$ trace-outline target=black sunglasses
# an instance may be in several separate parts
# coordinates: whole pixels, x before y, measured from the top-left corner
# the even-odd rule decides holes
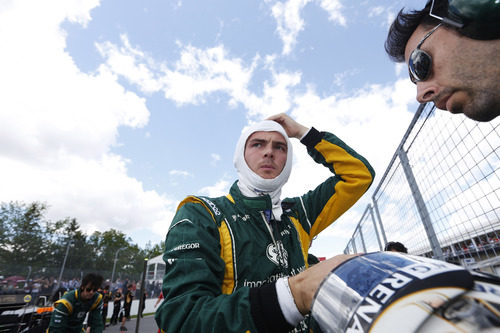
[[[420,49],[425,40],[435,31],[443,24],[440,23],[425,35],[414,50],[410,54],[408,62],[408,67],[410,79],[414,84],[421,81],[425,81],[429,76],[431,72],[432,62],[432,57],[426,52]]]
[[[92,288],[87,287],[87,288],[82,289],[87,292],[89,292],[93,291],[93,292],[97,291],[97,288],[94,288],[90,287]]]

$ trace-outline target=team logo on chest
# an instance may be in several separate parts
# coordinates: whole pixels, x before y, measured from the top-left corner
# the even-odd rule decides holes
[[[240,219],[244,222],[247,222],[245,221],[250,220],[250,215],[246,214],[242,216],[238,214],[234,215],[232,215],[233,222],[234,221],[236,221]]]
[[[281,241],[277,241],[276,243],[270,243],[267,247],[266,253],[269,260],[273,262],[275,264],[279,266],[280,265],[286,268],[288,268],[288,254]]]

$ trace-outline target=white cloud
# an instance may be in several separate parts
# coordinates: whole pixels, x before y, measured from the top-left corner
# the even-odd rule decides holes
[[[375,6],[370,9],[368,13],[368,17],[375,17],[380,15],[384,13],[387,9],[385,7],[381,6]]]
[[[396,12],[391,11],[393,10],[388,9],[387,11],[386,9],[386,19],[384,23],[387,27],[388,28],[390,27],[396,17]]]
[[[285,112],[291,108],[291,98],[290,89],[300,83],[301,77],[300,73],[294,72],[276,72],[273,68],[273,56],[262,59],[257,55],[247,67],[240,58],[231,58],[223,46],[204,49],[178,44],[182,48],[179,60],[170,66],[164,63],[159,63],[154,61],[138,48],[132,48],[125,35],[121,37],[123,45],[119,47],[108,42],[97,44],[101,54],[106,57],[106,66],[101,66],[117,74],[122,76],[145,92],[163,91],[165,97],[179,104],[199,104],[204,102],[206,97],[215,93],[225,93],[228,97],[230,107],[241,103],[249,112],[247,116],[261,118],[276,113]],[[272,80],[263,82],[263,96],[258,96],[249,90],[249,85],[256,66],[262,66],[270,72]]]
[[[303,9],[311,0],[290,0],[286,2],[278,2],[272,6],[272,14],[277,22],[277,31],[284,44],[282,54],[289,54],[296,43],[296,39],[300,31],[304,30],[304,22],[300,15],[300,13]]]
[[[358,70],[360,69],[349,69],[351,70],[344,71],[340,73],[337,73],[334,75],[333,84],[339,87],[342,87],[344,84],[345,79],[349,77],[358,75],[360,71]]]
[[[222,179],[218,181],[212,186],[202,187],[198,192],[202,195],[206,195],[210,197],[215,197],[222,196],[227,194],[232,183],[225,179]]]
[[[328,12],[329,16],[329,20],[337,23],[341,25],[341,26],[345,26],[346,24],[346,20],[341,11],[342,7],[342,6],[339,0],[319,0],[319,4],[321,8]]]
[[[207,95],[220,91],[225,91],[237,101],[244,99],[248,93],[246,89],[255,64],[245,67],[239,58],[228,58],[227,53],[223,46],[201,49],[190,46],[179,45],[181,52],[179,60],[170,66],[164,63],[156,62],[138,48],[133,48],[130,44],[126,35],[121,35],[123,45],[119,47],[109,42],[99,43],[97,46],[102,55],[106,58],[106,66],[115,73],[124,77],[132,83],[138,85],[142,91],[147,92],[163,91],[165,98],[170,99],[179,104],[189,103],[196,104],[202,103]]]
[[[395,72],[397,76],[398,76],[402,75],[400,74],[407,75],[408,69],[406,63],[395,63]]]
[[[171,170],[170,172],[169,170],[169,175],[175,176],[192,177],[193,177],[193,175],[187,171],[179,170]]]
[[[221,160],[221,156],[219,154],[213,153],[211,155],[211,160],[210,164],[213,166],[216,166],[218,162],[219,161]]]
[[[379,174],[386,168],[397,146],[408,126],[413,115],[408,106],[413,104],[413,86],[406,80],[400,80],[393,85],[385,86],[374,85],[359,90],[349,97],[341,98],[334,95],[322,98],[311,89],[301,95],[296,96],[294,102],[295,106],[291,114],[296,120],[308,126],[314,126],[321,130],[327,130],[337,135],[353,148],[367,158]],[[309,162],[309,159],[297,159],[292,176],[298,171],[298,177],[304,177],[311,164],[302,164],[302,160]],[[307,176],[308,182],[319,183],[325,174],[313,173],[315,174]],[[392,130],[388,131],[381,131],[382,128],[386,128],[390,122]]]
[[[165,97],[174,100],[179,103],[191,103],[194,101],[200,102],[208,94],[219,91],[226,91],[230,95],[238,97],[245,92],[249,80],[253,71],[253,66],[245,68],[240,59],[231,59],[227,58],[227,53],[223,46],[219,46],[203,50],[191,46],[187,46],[182,49],[180,59],[176,62],[174,70],[166,70],[162,80]]]
[[[107,59],[106,63],[110,71],[124,76],[124,77],[140,86],[142,91],[149,93],[157,91],[161,89],[161,83],[155,79],[154,74],[145,63],[140,63],[140,61],[147,61],[149,66],[154,65],[150,57],[147,56],[144,52],[132,47],[126,35],[122,34],[120,38],[122,42],[123,46],[119,48],[110,42],[96,43],[96,46],[101,55]]]
[[[302,30],[304,30],[305,24],[301,16],[301,12],[308,3],[313,2],[313,0],[290,0],[283,2],[276,2],[271,9],[272,14],[277,23],[277,32],[284,44],[282,53],[287,56],[294,47],[296,43],[297,37]],[[341,12],[342,6],[339,0],[316,0],[320,7],[327,12],[329,16],[329,20],[344,26],[346,25],[346,20]]]
[[[164,234],[166,228],[161,229],[165,219],[169,219],[174,209],[171,201],[155,192],[144,190],[141,183],[127,175],[127,161],[109,151],[116,142],[118,126],[142,127],[148,122],[149,114],[144,99],[125,89],[117,81],[117,77],[107,67],[102,67],[93,75],[82,73],[66,51],[66,32],[59,27],[65,20],[85,26],[90,21],[92,9],[99,5],[99,1],[53,1],[49,7],[46,2],[22,0],[8,3],[0,9],[0,43],[6,52],[0,52],[0,89],[2,95],[0,105],[0,201],[46,201],[51,208],[48,215],[52,218],[76,217],[84,230],[89,231],[110,227],[118,227],[127,233],[146,222],[151,224],[153,230]]]
[[[377,6],[369,8],[368,13],[368,17],[377,17],[381,16],[381,17],[385,16],[385,20],[381,21],[381,25],[388,29],[393,22],[398,12],[403,4],[393,3],[390,5],[385,7],[383,6]]]

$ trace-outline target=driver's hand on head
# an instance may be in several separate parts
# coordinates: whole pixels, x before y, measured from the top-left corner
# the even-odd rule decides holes
[[[306,134],[309,129],[292,119],[291,117],[284,113],[273,115],[267,118],[267,120],[272,120],[280,124],[285,130],[287,134],[290,138],[295,138],[300,139]]]

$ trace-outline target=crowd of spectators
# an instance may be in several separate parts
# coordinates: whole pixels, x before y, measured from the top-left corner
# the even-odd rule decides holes
[[[154,281],[147,284],[147,286],[146,291],[147,289],[147,297],[150,298],[154,298],[159,297],[159,296],[161,292],[162,282],[160,281]]]
[[[15,275],[17,276],[10,276],[6,278],[0,278],[0,293],[19,293],[30,294],[34,296],[38,295],[49,296],[55,293],[59,287],[67,290],[77,289],[80,285],[80,278],[75,277],[70,280],[61,280],[61,284],[58,284],[57,280],[54,276],[48,277],[37,277],[27,280],[22,276]]]
[[[0,294],[30,294],[34,300],[39,296],[44,296],[48,298],[58,298],[66,291],[76,289],[80,287],[81,280],[78,276],[68,280],[62,279],[59,284],[56,278],[52,276],[48,277],[40,277],[28,278],[27,281],[25,277],[18,275],[4,277],[0,276]],[[140,282],[133,280],[117,278],[113,283],[108,280],[104,280],[103,287],[108,285],[111,293],[115,292],[120,288],[126,290],[128,284],[132,285],[132,291],[134,295],[139,293],[140,287]],[[148,298],[158,297],[161,291],[161,282],[148,282],[146,285],[146,293]],[[55,295],[59,293],[61,295]]]

